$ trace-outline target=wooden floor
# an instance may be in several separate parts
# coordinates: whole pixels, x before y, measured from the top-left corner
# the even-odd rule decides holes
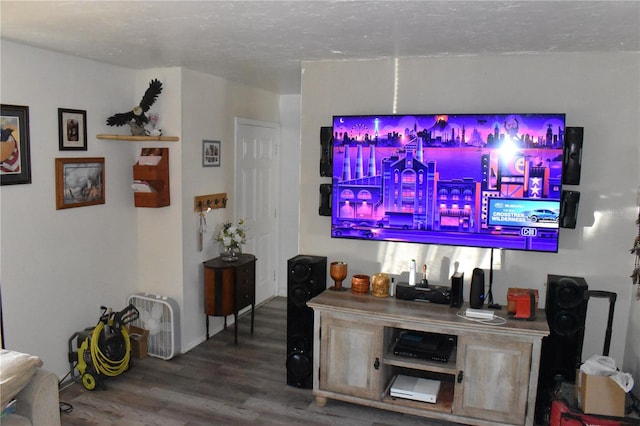
[[[135,360],[130,371],[105,381],[106,390],[86,391],[82,385],[74,384],[60,392],[60,400],[73,406],[71,413],[61,413],[62,425],[186,425],[351,425],[409,425],[440,425],[451,424],[330,400],[323,409],[316,405],[310,389],[301,389],[286,385],[286,298],[274,298],[256,309],[254,336],[250,334],[250,314],[239,319],[239,345],[233,344],[233,325],[190,351],[167,361],[150,357],[143,360]]]

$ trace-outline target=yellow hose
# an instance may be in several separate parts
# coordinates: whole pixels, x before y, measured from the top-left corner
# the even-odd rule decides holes
[[[123,373],[127,370],[130,358],[130,339],[127,331],[125,327],[121,327],[121,331],[125,342],[126,351],[124,357],[120,360],[112,360],[105,356],[103,352],[100,350],[98,342],[99,342],[100,335],[104,328],[104,324],[100,321],[94,329],[92,334],[91,349],[90,347],[93,364],[98,373],[108,376],[116,376]]]

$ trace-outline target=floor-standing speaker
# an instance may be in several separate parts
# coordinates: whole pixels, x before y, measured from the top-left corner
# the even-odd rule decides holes
[[[550,401],[549,395],[556,385],[556,379],[568,381],[575,381],[575,373],[581,362],[584,332],[588,300],[588,286],[584,278],[568,276],[548,275],[545,310],[550,331],[549,336],[543,338],[542,345],[536,409],[536,421],[544,424],[544,418],[548,412]]]
[[[306,302],[326,289],[327,258],[322,256],[298,255],[288,260],[288,287],[287,310],[287,358],[286,362],[287,374],[287,384],[293,386],[304,388],[312,388],[313,380],[313,331],[314,327],[313,310],[307,306]]]

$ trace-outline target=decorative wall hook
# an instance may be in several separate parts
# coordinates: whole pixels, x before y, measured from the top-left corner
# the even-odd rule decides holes
[[[214,209],[222,208],[226,208],[227,198],[227,193],[220,193],[216,194],[203,195],[194,197],[194,212],[198,213],[203,212],[208,212]]]

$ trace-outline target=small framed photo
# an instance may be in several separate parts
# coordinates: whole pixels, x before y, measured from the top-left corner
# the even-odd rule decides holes
[[[2,104],[0,106],[0,125],[1,129],[0,148],[0,185],[21,184],[31,184],[31,170],[29,132],[29,106],[21,106]]]
[[[221,141],[215,141],[203,140],[203,167],[217,167],[221,165]]]
[[[87,151],[87,145],[86,111],[80,110],[58,108],[59,128],[59,151],[70,151],[74,150],[79,151]]]
[[[101,158],[55,158],[56,204],[56,209],[62,209],[101,204],[105,204],[105,161],[103,157]]]

